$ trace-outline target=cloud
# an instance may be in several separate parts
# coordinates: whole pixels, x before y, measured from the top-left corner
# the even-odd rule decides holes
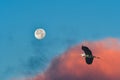
[[[35,76],[32,80],[120,80],[120,61],[119,62],[120,54],[120,41],[118,39],[110,38],[109,39],[105,39],[100,41],[88,42],[82,43],[72,47],[72,48],[68,50],[64,53],[54,59],[53,60],[47,69],[42,73]],[[81,49],[81,45],[85,45],[87,46],[93,51],[93,55],[98,56],[101,58],[99,59],[94,59],[94,61],[92,65],[90,65],[86,64],[85,60],[81,56],[80,54],[84,52]]]

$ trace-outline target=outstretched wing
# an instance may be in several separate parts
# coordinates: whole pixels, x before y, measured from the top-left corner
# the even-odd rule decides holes
[[[86,57],[85,60],[87,64],[92,64],[94,59],[93,57],[89,58]]]
[[[92,56],[92,52],[91,51],[88,47],[84,46],[82,46],[82,49],[86,55]]]

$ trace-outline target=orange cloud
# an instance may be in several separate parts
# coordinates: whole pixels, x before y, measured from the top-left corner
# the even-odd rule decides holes
[[[33,80],[120,80],[120,60],[119,62],[120,56],[120,41],[117,39],[110,38],[110,39],[101,40],[101,41],[90,42],[82,43],[73,47],[58,57],[55,58],[51,63],[49,67],[45,72],[34,77]],[[94,59],[93,64],[91,65],[86,64],[85,60],[80,54],[84,52],[81,49],[81,45],[83,45],[87,46],[92,50],[93,54],[93,55],[98,56],[101,58],[99,59]]]

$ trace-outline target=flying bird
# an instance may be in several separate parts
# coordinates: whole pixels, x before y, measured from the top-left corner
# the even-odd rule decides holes
[[[101,57],[97,57],[92,55],[92,51],[86,46],[82,46],[82,50],[84,51],[84,54],[80,54],[83,56],[81,57],[85,57],[85,60],[87,64],[92,64],[94,59],[95,58],[99,59]]]

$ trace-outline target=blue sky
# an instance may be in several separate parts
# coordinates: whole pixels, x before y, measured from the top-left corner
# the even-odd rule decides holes
[[[65,51],[70,47],[85,40],[97,40],[106,38],[110,37],[114,37],[119,38],[120,22],[119,24],[120,18],[120,8],[119,1],[105,0],[99,0],[101,1],[95,0],[83,0],[85,1],[79,0],[59,0],[61,1],[55,0],[19,0],[21,1],[13,0],[0,0],[0,38],[1,36],[0,43],[0,79],[3,80],[9,80],[9,77],[23,76],[23,75],[27,76],[32,75],[34,75],[38,73],[38,71],[43,71],[53,58],[58,55]],[[36,40],[34,37],[34,30],[38,28],[43,28],[45,29],[47,34],[45,38],[42,40]]]

